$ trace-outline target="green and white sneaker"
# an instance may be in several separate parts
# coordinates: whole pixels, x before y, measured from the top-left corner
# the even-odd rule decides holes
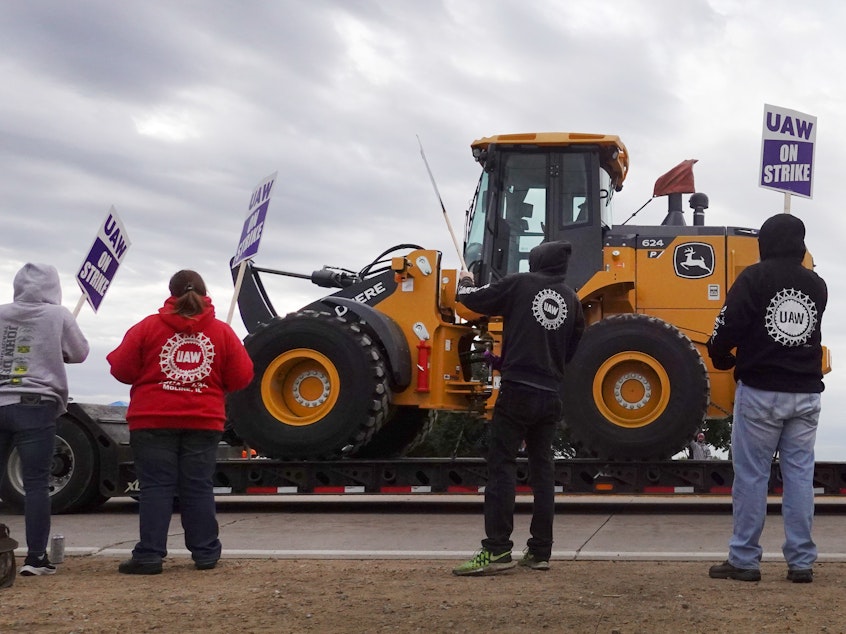
[[[460,576],[477,576],[498,574],[515,567],[517,563],[512,559],[510,551],[495,555],[483,547],[468,561],[458,567],[453,569],[453,574]]]
[[[524,550],[522,559],[519,561],[519,565],[533,570],[541,570],[546,571],[550,569],[550,565],[548,560],[543,560],[537,559],[528,549]]]

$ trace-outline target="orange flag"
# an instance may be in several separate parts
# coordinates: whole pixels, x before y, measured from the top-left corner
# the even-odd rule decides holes
[[[654,186],[653,197],[663,196],[668,194],[677,193],[695,193],[693,166],[699,160],[695,159],[689,159],[683,161],[675,167],[657,179]]]

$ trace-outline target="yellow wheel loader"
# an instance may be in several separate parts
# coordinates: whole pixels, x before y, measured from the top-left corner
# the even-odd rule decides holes
[[[561,388],[569,434],[581,456],[611,460],[662,460],[681,450],[707,418],[724,418],[731,414],[734,390],[732,374],[713,369],[704,348],[729,287],[742,269],[758,260],[756,229],[704,226],[707,197],[698,193],[690,197],[694,223],[685,224],[681,192],[668,193],[668,214],[661,226],[613,225],[612,206],[629,170],[629,154],[618,136],[568,133],[531,133],[485,137],[472,143],[472,154],[483,170],[467,215],[462,258],[480,285],[528,268],[529,249],[545,240],[566,240],[573,244],[567,282],[579,293],[589,326]],[[359,271],[325,267],[307,275],[260,267],[250,260],[239,296],[240,313],[250,334],[244,341],[257,370],[253,384],[228,400],[229,421],[235,434],[264,456],[291,459],[330,459],[342,456],[377,459],[401,456],[427,432],[437,411],[456,411],[489,418],[497,394],[499,377],[489,364],[502,345],[502,321],[471,313],[455,300],[458,270],[441,268],[441,253],[407,243],[387,250]],[[335,291],[290,315],[277,316],[261,278],[266,274],[294,275]]]

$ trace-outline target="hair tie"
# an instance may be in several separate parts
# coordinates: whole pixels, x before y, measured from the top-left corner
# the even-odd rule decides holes
[[[194,290],[194,288],[193,284],[188,283],[184,288],[184,293]]]

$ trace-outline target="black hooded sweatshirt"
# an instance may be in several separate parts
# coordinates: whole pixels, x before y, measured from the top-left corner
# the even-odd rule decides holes
[[[574,291],[564,283],[571,249],[569,242],[561,241],[539,244],[529,254],[530,272],[511,274],[489,285],[475,289],[469,279],[461,279],[456,298],[472,311],[489,316],[502,316],[504,322],[501,375],[503,381],[515,382],[550,391],[560,391],[565,364],[572,358],[584,330],[584,318],[580,301]]]
[[[714,366],[718,369],[735,368],[734,377],[746,385],[762,390],[797,393],[818,393],[823,391],[822,371],[821,322],[827,302],[827,286],[821,277],[801,264],[806,252],[804,241],[805,227],[801,220],[789,214],[782,213],[768,219],[761,227],[758,239],[761,262],[744,269],[728,292],[725,304],[716,320],[715,327],[707,347]]]

